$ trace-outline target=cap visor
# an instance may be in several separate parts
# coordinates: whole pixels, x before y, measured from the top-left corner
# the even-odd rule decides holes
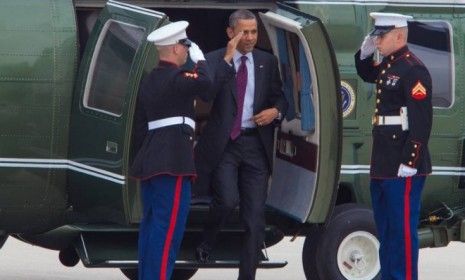
[[[183,39],[182,39],[178,41],[178,43],[183,45],[187,47],[190,47],[192,45],[192,41],[187,38]]]
[[[383,26],[381,27],[376,27],[370,32],[370,36],[379,36],[383,35],[387,33],[395,28],[395,26]]]

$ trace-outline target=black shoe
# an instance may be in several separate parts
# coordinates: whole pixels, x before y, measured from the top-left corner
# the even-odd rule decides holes
[[[198,262],[203,263],[208,263],[210,260],[211,247],[207,244],[204,242],[202,242],[196,249],[195,254],[198,261]]]

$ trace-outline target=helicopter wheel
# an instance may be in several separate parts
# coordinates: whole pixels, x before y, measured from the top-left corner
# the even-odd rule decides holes
[[[187,280],[189,279],[196,273],[198,269],[175,269],[171,277],[171,280]],[[137,268],[131,269],[121,268],[122,273],[129,279],[132,280],[137,280],[138,278],[138,270]]]
[[[2,248],[6,241],[9,235],[5,234],[1,234],[3,235],[0,235],[0,248]]]
[[[307,235],[303,246],[302,255],[302,262],[305,275],[307,280],[319,280],[321,279],[318,274],[317,267],[317,253],[316,255],[318,245],[322,234],[325,228],[314,225],[310,228],[310,232]]]
[[[341,280],[363,280],[380,279],[380,269],[378,253],[379,247],[379,243],[376,237],[376,230],[372,210],[356,204],[343,204],[336,207],[328,224],[324,227],[320,227],[319,238],[315,241],[307,238],[304,244],[303,257],[304,271],[307,279],[312,280],[326,279]]]
[[[138,270],[137,268],[133,269],[121,268],[121,271],[128,279],[133,280],[137,280],[138,278]]]

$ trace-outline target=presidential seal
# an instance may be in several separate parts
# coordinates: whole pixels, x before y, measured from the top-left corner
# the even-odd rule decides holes
[[[345,81],[341,81],[341,90],[342,104],[343,118],[345,118],[349,115],[350,115],[353,110],[355,106],[356,99],[355,97],[355,93],[351,85]]]

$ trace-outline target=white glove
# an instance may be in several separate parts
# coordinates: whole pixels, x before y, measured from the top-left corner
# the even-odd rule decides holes
[[[375,49],[376,49],[374,41],[374,37],[367,35],[364,40],[360,48],[360,59],[365,59],[374,53]]]
[[[409,177],[413,176],[417,173],[417,169],[409,167],[409,166],[402,164],[400,164],[398,171],[398,177]]]
[[[191,47],[190,45],[189,51],[190,57],[193,62],[196,63],[201,60],[205,60],[205,59],[204,55],[202,51],[196,43],[192,42],[191,43]]]

